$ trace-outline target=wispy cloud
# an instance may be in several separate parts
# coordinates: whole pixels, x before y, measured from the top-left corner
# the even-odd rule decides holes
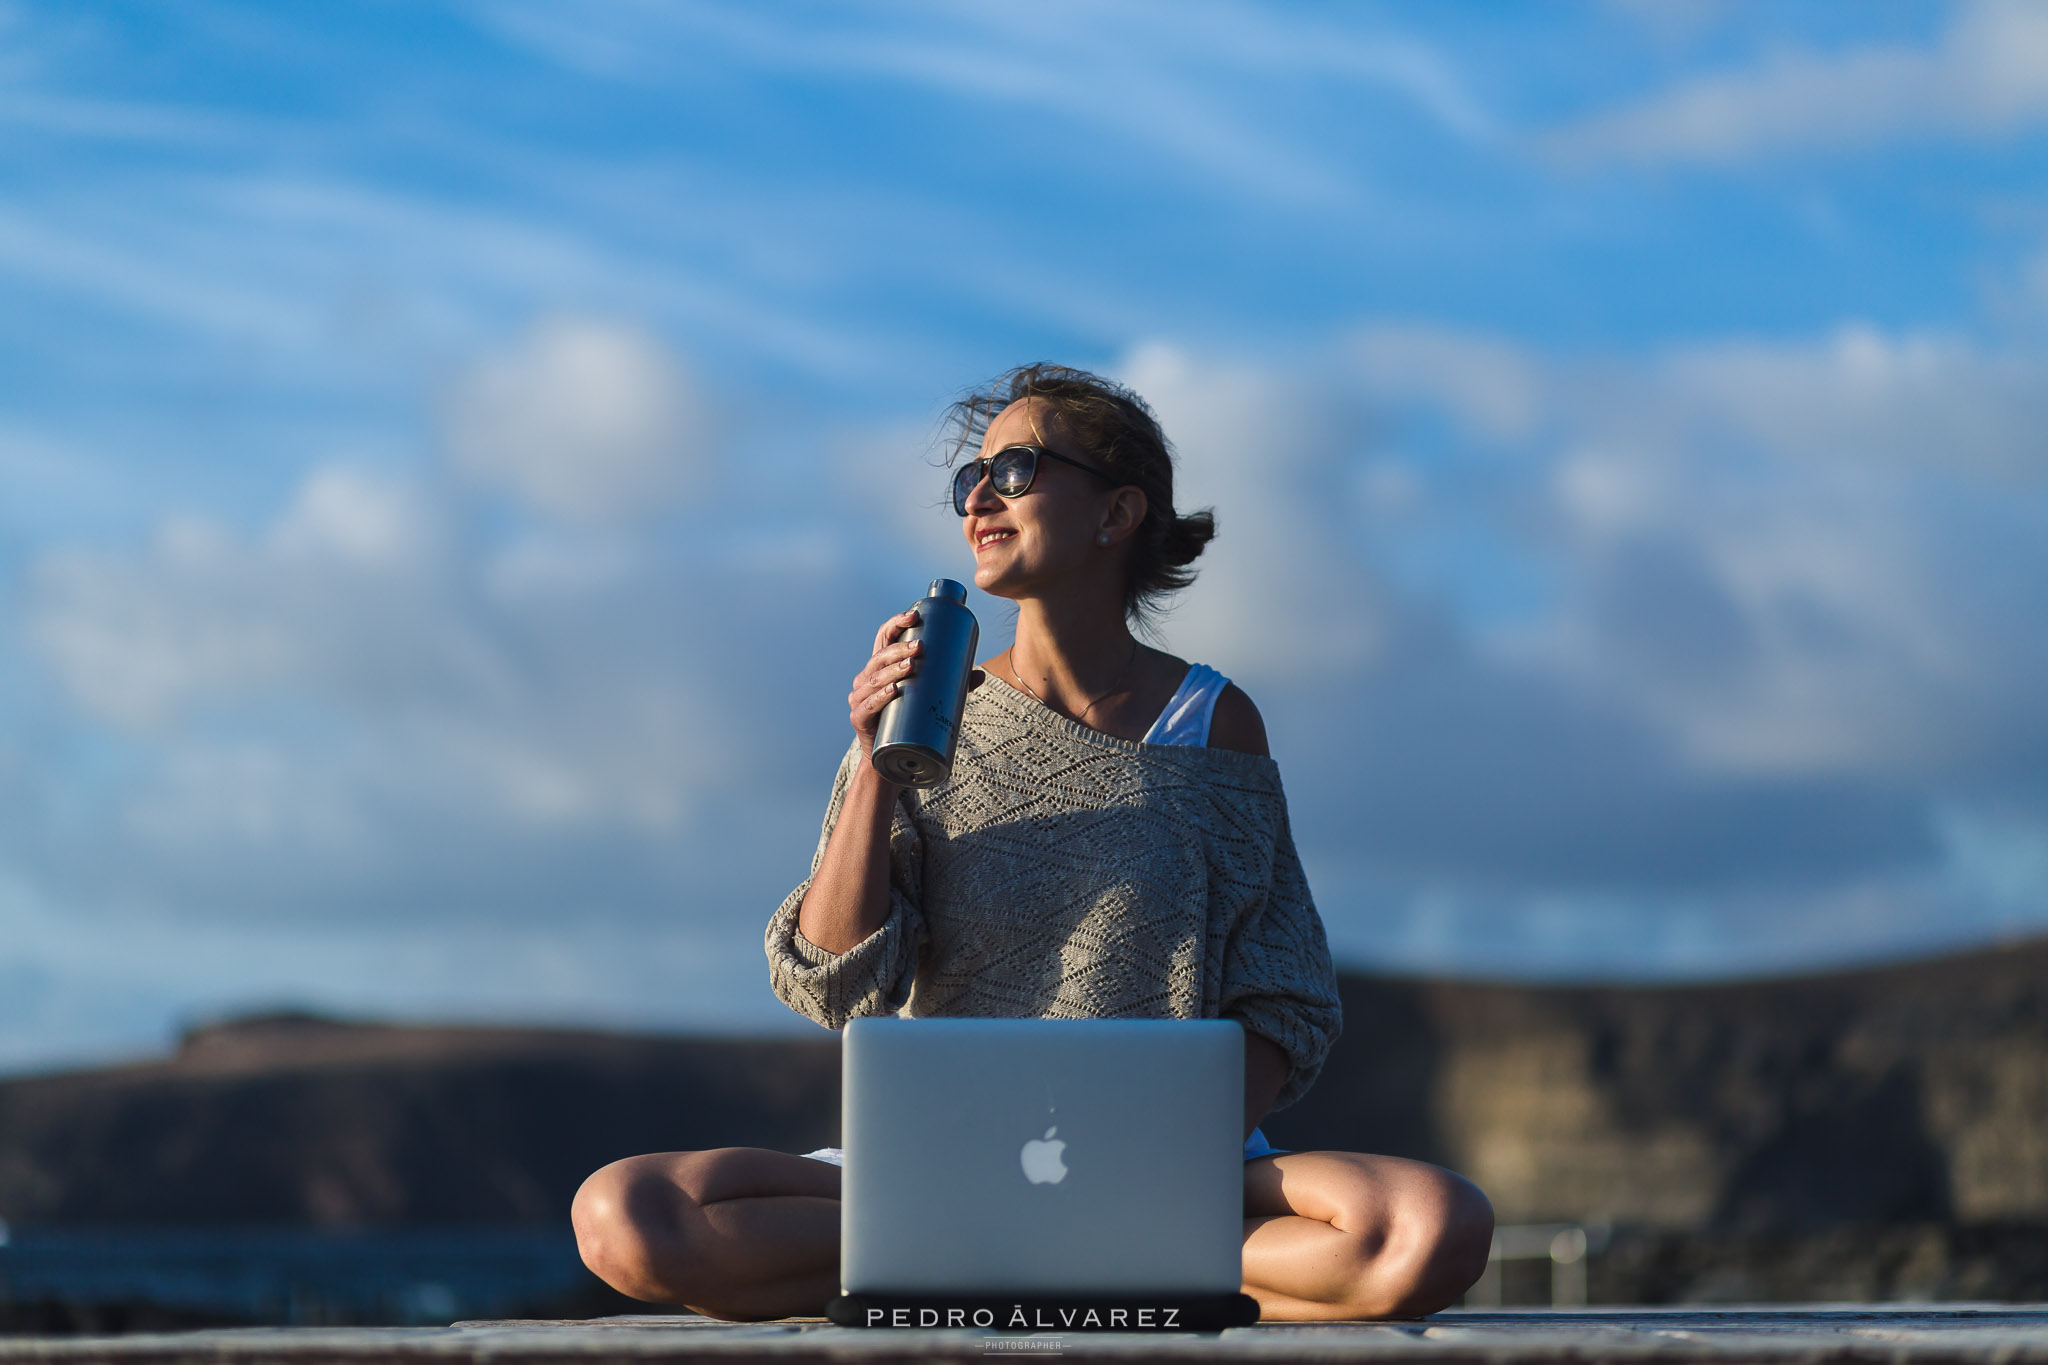
[[[301,303],[234,279],[198,278],[131,243],[111,244],[34,219],[27,214],[0,209],[0,269],[41,290],[57,289],[191,329],[274,344],[301,345],[315,330],[315,321]]]
[[[1641,102],[1594,114],[1552,131],[1542,144],[1566,162],[1732,162],[1779,153],[1859,149],[1927,139],[2001,137],[2048,122],[2048,11],[2029,0],[1971,0],[1954,8],[1952,22],[1931,46],[1853,45],[1834,52],[1780,51],[1751,66],[1686,80]]]
[[[915,87],[972,104],[1025,107],[1056,116],[1079,133],[1106,134],[1129,146],[1164,153],[1177,164],[1231,187],[1313,203],[1364,193],[1356,169],[1310,145],[1261,111],[1263,93],[1307,79],[1352,84],[1396,99],[1445,134],[1467,141],[1492,136],[1495,124],[1444,56],[1419,39],[1391,32],[1366,34],[1219,0],[1113,9],[1076,5],[1039,6],[1027,16],[1000,6],[895,5],[857,15],[822,6],[791,16],[727,5],[561,7],[502,0],[476,10],[497,31],[596,76],[643,81],[672,78],[708,44],[757,68]]]
[[[128,100],[95,99],[14,89],[0,91],[0,125],[26,134],[52,134],[85,141],[190,147],[197,145],[238,145],[245,148],[261,139],[264,131],[259,122],[214,110]]]
[[[402,192],[337,176],[228,175],[195,167],[155,172],[151,196],[89,190],[34,209],[0,209],[0,271],[39,294],[77,300],[151,326],[167,326],[218,344],[260,345],[281,381],[288,369],[313,387],[327,386],[349,357],[352,296],[368,291],[383,299],[380,345],[398,344],[421,359],[480,342],[511,322],[554,310],[566,299],[587,307],[635,310],[687,335],[713,336],[795,371],[844,373],[866,354],[870,339],[703,267],[644,246],[609,241],[583,223],[546,220],[495,201]]]

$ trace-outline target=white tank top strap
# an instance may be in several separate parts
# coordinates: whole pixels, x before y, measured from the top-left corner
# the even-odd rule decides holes
[[[1149,744],[1205,747],[1208,743],[1214,708],[1223,690],[1230,685],[1230,680],[1212,668],[1198,663],[1191,665],[1183,681],[1142,741]]]

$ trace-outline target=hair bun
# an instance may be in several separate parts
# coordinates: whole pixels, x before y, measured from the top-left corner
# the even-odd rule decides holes
[[[1173,517],[1165,526],[1159,549],[1160,558],[1164,565],[1173,569],[1182,568],[1197,559],[1217,532],[1212,509],[1201,510]]]

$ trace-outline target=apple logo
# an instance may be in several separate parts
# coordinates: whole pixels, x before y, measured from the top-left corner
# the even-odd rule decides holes
[[[1057,1126],[1047,1128],[1043,1139],[1035,1139],[1025,1142],[1020,1153],[1020,1162],[1025,1175],[1032,1184],[1057,1184],[1066,1177],[1069,1171],[1061,1158],[1066,1142],[1055,1139]]]

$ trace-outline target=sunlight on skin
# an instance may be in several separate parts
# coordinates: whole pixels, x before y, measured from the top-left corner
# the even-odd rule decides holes
[[[730,1321],[817,1314],[838,1289],[840,1169],[824,1163],[779,1152],[732,1148],[629,1158],[596,1172],[577,1194],[571,1215],[586,1266],[619,1291],[642,1301],[675,1304]],[[1483,1270],[1492,1230],[1491,1210],[1475,1187],[1446,1171],[1409,1160],[1344,1153],[1296,1153],[1247,1163],[1244,1292],[1257,1299],[1267,1320],[1323,1320],[1419,1316],[1451,1304]]]

